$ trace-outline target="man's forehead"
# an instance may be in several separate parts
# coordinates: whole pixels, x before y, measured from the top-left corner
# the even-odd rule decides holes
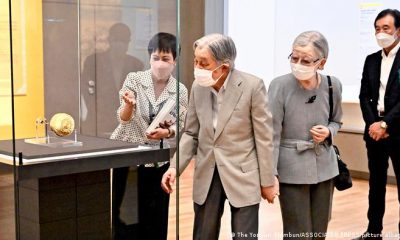
[[[206,59],[212,58],[211,54],[208,47],[198,47],[196,48],[194,53],[195,57],[202,58],[208,58]]]
[[[386,15],[386,16],[377,20],[376,25],[387,25],[394,24],[394,17],[390,15]]]

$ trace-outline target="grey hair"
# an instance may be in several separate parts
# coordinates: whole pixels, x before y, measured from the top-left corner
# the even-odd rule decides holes
[[[303,47],[308,45],[311,43],[314,49],[321,59],[322,58],[326,58],[328,57],[329,49],[328,43],[326,39],[320,32],[316,31],[306,31],[297,36],[292,45],[292,47],[298,46]]]
[[[213,33],[215,34],[210,34],[203,37],[195,41],[193,45],[193,49],[196,50],[196,48],[202,48],[207,47],[210,51],[211,54],[216,61],[222,63],[228,63],[231,70],[235,69],[234,68],[234,63],[236,56],[236,48],[234,43],[232,39],[228,36],[222,35],[223,34]]]

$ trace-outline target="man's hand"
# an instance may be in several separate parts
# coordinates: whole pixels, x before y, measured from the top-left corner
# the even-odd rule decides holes
[[[329,138],[330,133],[329,129],[325,126],[321,125],[315,125],[317,126],[313,126],[310,130],[310,132],[313,138],[313,141],[316,143],[320,143],[324,141],[328,136]]]
[[[176,169],[174,168],[169,168],[164,174],[161,181],[161,186],[164,191],[169,194],[171,194],[173,190],[172,191],[172,186],[175,182],[176,174]]]
[[[374,122],[374,123],[370,125],[369,130],[369,134],[370,136],[373,140],[378,141],[382,139],[387,138],[389,136],[386,132],[386,129],[381,128],[380,122]]]
[[[273,186],[265,187],[261,187],[261,192],[263,199],[265,199],[270,203],[274,203],[274,198],[279,195],[279,182],[277,177],[275,177],[275,181]]]

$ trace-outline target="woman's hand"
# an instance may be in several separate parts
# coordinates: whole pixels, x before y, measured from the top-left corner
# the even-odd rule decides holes
[[[126,90],[123,96],[122,97],[123,101],[124,99],[125,104],[132,106],[133,106],[137,103],[136,102],[135,96],[133,92],[129,90]]]
[[[270,203],[274,203],[274,198],[277,196],[279,196],[279,181],[277,177],[275,175],[274,184],[274,185],[267,187],[261,187],[261,192],[262,198],[267,200],[269,204]]]
[[[310,129],[310,132],[313,138],[313,140],[315,143],[319,143],[323,142],[326,138],[330,136],[330,132],[328,128],[326,126],[320,125],[316,125]]]
[[[132,91],[126,90],[122,96],[122,98],[125,103],[120,113],[120,119],[124,121],[129,121],[131,118],[136,108],[135,109],[136,103],[136,101],[134,93]]]
[[[147,134],[146,135],[148,139],[157,140],[164,138],[165,138],[169,137],[170,133],[171,132],[167,129],[161,128],[156,128],[155,130]]]

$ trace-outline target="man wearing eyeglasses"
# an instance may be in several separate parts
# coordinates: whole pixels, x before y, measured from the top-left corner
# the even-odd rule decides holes
[[[361,82],[360,99],[360,104],[364,120],[366,124],[365,128],[364,137],[366,144],[368,159],[368,166],[370,174],[369,183],[369,201],[368,218],[369,222],[367,230],[364,234],[356,239],[383,239],[381,234],[383,227],[382,221],[385,210],[385,197],[387,177],[388,162],[389,156],[392,161],[397,180],[397,187],[400,183],[400,92],[400,77],[399,73],[400,65],[400,52],[398,51],[400,46],[400,11],[392,9],[386,9],[379,13],[374,22],[375,32],[378,45],[383,49],[368,56],[365,61]]]

